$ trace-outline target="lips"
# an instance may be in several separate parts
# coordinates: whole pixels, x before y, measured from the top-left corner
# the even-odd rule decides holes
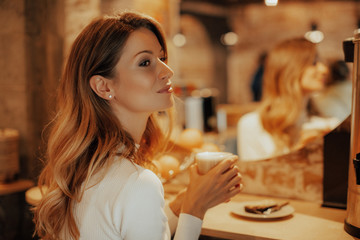
[[[173,88],[171,87],[171,83],[167,83],[166,86],[159,90],[157,93],[172,93],[173,92]]]

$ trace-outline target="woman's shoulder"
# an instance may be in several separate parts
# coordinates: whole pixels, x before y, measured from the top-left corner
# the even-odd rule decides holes
[[[259,119],[259,111],[251,111],[253,112],[248,112],[243,115],[242,115],[240,119],[246,119],[244,120],[249,119]]]
[[[122,182],[122,181],[126,184],[135,184],[136,182],[147,183],[158,185],[162,183],[161,182],[157,175],[150,170],[136,164],[127,159],[123,158],[122,159],[118,158],[109,168],[109,170],[105,177],[107,179],[111,179],[111,182]]]
[[[162,202],[164,197],[164,192],[162,184],[160,180],[157,175],[150,170],[140,166],[129,161],[123,165],[127,165],[132,171],[124,180],[124,184],[121,190],[114,194],[114,202],[121,202],[127,205],[134,205],[144,204],[148,205],[154,204],[156,205]],[[117,184],[114,181],[113,184]],[[113,189],[114,187],[117,185],[113,185]]]
[[[156,188],[157,188],[160,186],[162,186],[161,180],[159,178],[155,173],[150,170],[135,164],[136,171],[130,176],[129,180],[133,180],[134,182],[134,184],[139,184],[137,185],[142,186],[145,188],[151,187],[152,186]]]
[[[136,232],[136,230],[132,231],[131,226],[139,226],[131,223],[137,221],[139,216],[144,221],[148,222],[153,221],[155,214],[162,214],[161,208],[164,204],[163,191],[160,179],[152,172],[134,163],[127,159],[116,159],[106,170],[101,181],[96,185],[86,190],[82,199],[76,206],[76,215],[81,224],[81,230],[85,235],[94,234],[109,234],[118,237],[119,235],[123,236],[130,232]]]
[[[258,111],[252,111],[254,112],[249,112],[241,116],[238,121],[238,127],[241,128],[246,128],[259,126],[260,122],[260,116]]]
[[[151,194],[155,198],[159,199],[159,198],[163,197],[163,189],[161,181],[155,173],[136,164],[127,159],[119,159],[110,166],[97,188],[98,200],[99,204],[105,202],[115,207],[119,203],[139,201],[139,198],[145,197],[145,202],[147,196],[151,198]]]

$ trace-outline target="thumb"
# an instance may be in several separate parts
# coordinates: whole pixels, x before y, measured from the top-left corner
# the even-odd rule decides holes
[[[196,163],[194,164],[189,167],[190,175],[191,179],[192,178],[198,175],[198,168]]]
[[[195,163],[196,164],[192,164],[189,168],[191,174],[195,172],[197,172],[197,164]]]

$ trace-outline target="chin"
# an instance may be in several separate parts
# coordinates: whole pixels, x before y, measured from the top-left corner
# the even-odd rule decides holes
[[[169,103],[166,105],[165,110],[170,108],[173,107],[174,103],[172,97],[170,102],[169,100]]]
[[[170,98],[163,102],[162,106],[159,108],[159,111],[163,111],[168,109],[172,107],[173,107],[174,103],[174,100],[172,96]]]
[[[174,99],[172,94],[171,94],[168,99],[167,102],[168,108],[172,107],[174,104]]]
[[[321,91],[325,89],[325,86],[321,84],[317,84],[319,85],[313,85],[313,86],[308,88],[308,90],[307,88],[308,92],[317,92]]]

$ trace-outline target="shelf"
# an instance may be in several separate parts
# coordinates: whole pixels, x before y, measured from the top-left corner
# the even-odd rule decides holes
[[[0,183],[0,196],[5,195],[11,194],[19,192],[25,191],[33,186],[34,186],[34,182],[30,180],[21,179],[16,181],[8,183]]]

